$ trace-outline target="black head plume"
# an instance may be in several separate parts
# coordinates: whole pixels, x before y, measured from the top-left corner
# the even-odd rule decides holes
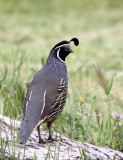
[[[78,46],[79,44],[79,40],[76,38],[74,38],[70,40],[69,43],[72,41],[73,41],[75,46]]]
[[[53,47],[53,49],[59,48],[58,47],[63,45],[68,44],[72,41],[73,41],[75,46],[78,46],[79,44],[79,40],[77,38],[73,38],[69,41],[67,41],[65,40],[60,42]]]

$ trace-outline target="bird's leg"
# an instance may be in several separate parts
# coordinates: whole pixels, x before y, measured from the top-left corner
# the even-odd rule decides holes
[[[52,122],[48,122],[47,125],[49,131],[49,135],[48,140],[52,140],[52,136],[51,131]]]
[[[51,128],[52,124],[50,121],[48,124],[47,122],[47,126],[49,131],[49,135],[48,140],[52,140]]]
[[[37,128],[39,140],[39,143],[43,143],[44,142],[42,138],[41,139],[40,130],[40,124]]]
[[[49,142],[56,141],[58,140],[56,138],[52,138],[51,129],[51,128],[53,121],[52,122],[48,122],[47,125],[49,131],[49,135],[48,140]]]

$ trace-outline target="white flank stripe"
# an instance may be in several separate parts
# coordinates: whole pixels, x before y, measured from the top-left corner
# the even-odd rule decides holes
[[[44,96],[44,102],[43,107],[41,112],[41,116],[44,110],[45,104],[45,99],[46,91],[45,89]]]
[[[59,91],[63,90],[60,88],[61,89],[56,89]]]
[[[59,94],[59,95],[56,100],[53,106],[51,106],[51,108],[55,107],[56,104],[60,102],[59,101],[61,97],[61,95],[64,93]]]
[[[29,101],[30,99],[32,94],[32,90],[29,97]]]
[[[26,109],[25,113],[27,110],[28,102],[30,101],[27,101],[26,105]]]
[[[27,112],[27,107],[32,95],[32,90],[29,97],[29,99],[26,104],[26,110]]]
[[[51,114],[50,114],[48,118],[52,117],[52,115],[56,114],[57,116],[58,112],[57,110],[56,112],[54,112]]]
[[[51,108],[55,107],[56,104],[59,103],[58,99],[52,107],[51,105]]]
[[[62,88],[66,86],[63,85],[61,86],[57,87],[59,88]]]
[[[45,118],[39,121],[37,125],[36,125],[34,129],[36,129],[42,122],[43,124],[43,122],[46,118],[45,116]]]
[[[58,111],[60,109],[58,108],[57,108],[53,111]]]

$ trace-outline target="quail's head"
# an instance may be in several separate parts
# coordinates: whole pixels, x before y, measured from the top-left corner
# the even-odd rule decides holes
[[[57,57],[55,58],[58,58],[60,61],[65,62],[65,58],[71,53],[74,51],[71,49],[70,42],[72,42],[73,41],[75,46],[78,46],[79,44],[79,40],[76,38],[71,39],[70,41],[66,41],[66,40],[60,42],[54,46],[52,50],[53,50],[53,54]]]

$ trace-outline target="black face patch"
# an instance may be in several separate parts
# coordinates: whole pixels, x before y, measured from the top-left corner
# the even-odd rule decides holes
[[[61,48],[59,51],[59,58],[64,61],[65,61],[65,59],[70,53],[70,51],[65,49],[66,48]]]

